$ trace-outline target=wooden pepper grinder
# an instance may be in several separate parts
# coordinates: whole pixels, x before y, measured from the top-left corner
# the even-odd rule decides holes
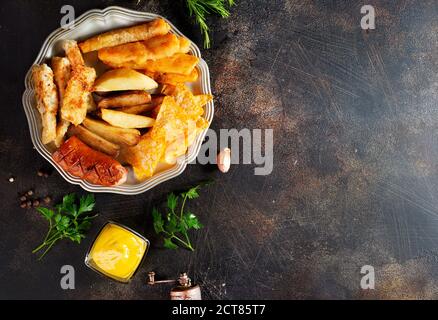
[[[148,273],[148,284],[153,285],[163,283],[177,283],[177,286],[171,289],[170,296],[170,300],[202,300],[201,295],[201,290],[199,285],[193,284],[192,286],[191,280],[186,273],[181,273],[177,280],[163,280],[155,281],[155,272],[152,271]]]

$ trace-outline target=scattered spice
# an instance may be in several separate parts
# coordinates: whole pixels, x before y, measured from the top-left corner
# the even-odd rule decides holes
[[[29,192],[28,190],[26,194],[29,196],[32,196],[34,193],[32,189],[29,190]]]
[[[10,176],[8,180],[11,184],[12,183],[15,181],[15,178],[11,176],[11,178]]]
[[[43,200],[45,204],[49,204],[51,201],[52,200],[50,196],[45,196]]]
[[[37,172],[37,175],[40,177],[48,178],[50,174],[49,171],[43,169],[39,169]]]

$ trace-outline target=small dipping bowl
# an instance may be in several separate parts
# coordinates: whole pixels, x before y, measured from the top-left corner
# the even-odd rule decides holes
[[[145,259],[150,243],[146,238],[135,231],[123,225],[109,221],[101,229],[87,253],[85,263],[88,267],[104,276],[120,282],[127,283],[131,280]]]

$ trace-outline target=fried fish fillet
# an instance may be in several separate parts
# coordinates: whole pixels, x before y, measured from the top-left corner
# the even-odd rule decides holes
[[[187,122],[187,117],[184,111],[175,101],[172,97],[164,97],[160,110],[153,128],[141,137],[140,141],[136,146],[124,149],[122,157],[125,161],[132,165],[135,175],[138,180],[143,180],[152,176],[159,162],[166,150],[167,145],[185,133]]]
[[[87,95],[89,95],[96,77],[95,69],[84,66],[79,66],[72,70],[71,78],[67,86],[61,109],[61,115],[62,119],[70,122],[76,125],[82,123],[86,116],[87,112],[87,102],[86,104]]]
[[[66,88],[71,74],[71,68],[70,59],[63,57],[53,57],[52,60],[52,67],[54,74],[54,80],[58,90],[59,101],[59,105],[62,106],[63,96],[64,98]],[[70,125],[70,122],[62,119],[60,117],[56,130],[56,137],[54,141],[57,148],[63,143],[65,135]]]
[[[35,65],[32,69],[32,77],[35,89],[36,101],[36,106],[41,116],[42,122],[42,141],[45,145],[51,142],[56,138],[56,117],[59,103],[56,86],[54,82],[54,75],[52,69],[45,64],[41,65]]]
[[[149,39],[159,35],[164,35],[168,33],[170,29],[170,25],[162,19],[157,19],[150,22],[132,27],[122,28],[98,35],[87,40],[79,44],[79,46],[83,53],[94,51],[104,48],[117,46],[121,44]]]
[[[185,38],[181,37],[180,38],[173,34],[167,34],[154,37],[145,41],[135,42],[121,45],[114,47],[100,49],[98,52],[99,59],[106,64],[116,68],[128,67],[136,69],[143,69],[147,64],[148,60],[155,60],[169,57],[177,53],[187,53],[191,42]]]
[[[163,94],[174,97],[176,103],[185,109],[189,116],[193,121],[197,121],[203,115],[204,111],[203,106],[213,99],[213,96],[209,94],[196,95],[195,96],[185,84],[180,83],[176,85],[167,85],[163,86],[162,91]]]
[[[139,69],[144,69],[148,72],[165,73],[179,74],[186,75],[190,75],[193,70],[199,62],[199,58],[192,55],[181,53],[174,54],[175,55],[161,59],[155,60],[149,60]]]
[[[179,83],[192,82],[196,81],[198,79],[199,75],[198,71],[195,67],[189,75],[180,74],[176,73],[153,73],[153,74],[152,78],[158,82],[158,83],[165,84],[171,84],[175,85]]]

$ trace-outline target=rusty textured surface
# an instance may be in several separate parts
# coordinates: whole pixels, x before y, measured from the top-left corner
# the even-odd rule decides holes
[[[2,1],[0,25],[2,76],[1,91],[3,114],[0,118],[0,197],[3,202],[0,217],[0,298],[108,299],[168,299],[169,286],[147,287],[147,271],[154,270],[162,277],[174,277],[181,271],[188,271],[203,288],[204,297],[212,299],[399,298],[438,298],[438,142],[437,101],[438,79],[438,10],[436,1],[367,1],[376,7],[376,29],[367,33],[359,28],[361,1],[238,1],[229,20],[212,19],[214,46],[202,54],[210,67],[213,91],[216,97],[216,112],[213,128],[274,128],[274,170],[270,176],[253,176],[253,165],[234,166],[226,176],[201,165],[189,166],[184,174],[140,196],[97,195],[97,206],[101,215],[81,247],[65,242],[58,245],[41,263],[30,253],[45,232],[46,225],[34,211],[19,209],[17,194],[33,187],[39,195],[52,194],[57,201],[66,192],[82,192],[79,188],[68,184],[56,173],[46,180],[36,176],[36,170],[47,165],[32,147],[21,102],[24,75],[47,35],[59,25],[61,1],[8,1]],[[91,238],[108,218],[125,223],[148,236],[153,244],[145,265],[130,285],[122,285],[109,281],[86,269],[83,259]],[[206,189],[193,208],[207,228],[194,236],[197,252],[168,251],[161,248],[153,234],[149,212],[153,204],[168,192],[185,187],[205,178],[215,178],[216,184]],[[182,7],[170,1],[94,1],[71,1],[78,15],[89,9],[117,5],[159,13],[169,18],[187,35],[200,44],[201,40],[196,27],[189,23]],[[76,290],[64,291],[59,287],[60,266],[71,263],[76,269]],[[360,290],[360,267],[367,263],[376,269],[376,290]],[[17,178],[14,183],[6,182],[11,173]]]

